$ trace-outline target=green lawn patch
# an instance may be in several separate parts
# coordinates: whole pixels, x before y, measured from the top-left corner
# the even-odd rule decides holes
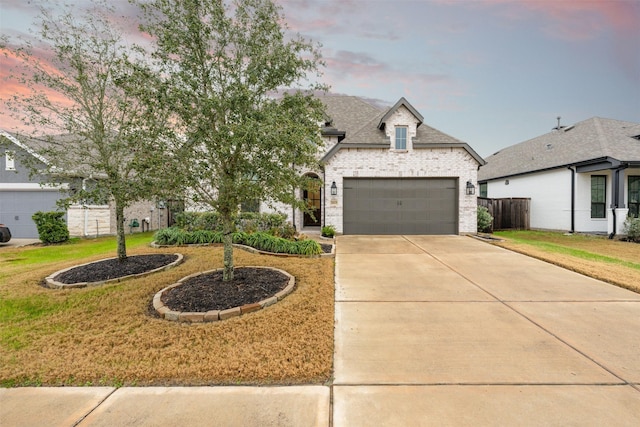
[[[496,236],[504,238],[520,243],[535,247],[549,253],[554,253],[571,256],[582,259],[618,265],[638,270],[640,270],[640,262],[634,262],[623,260],[614,256],[608,256],[573,247],[577,244],[599,243],[604,238],[581,235],[566,235],[561,233],[533,231],[501,231],[495,233]],[[564,243],[561,239],[565,239]]]

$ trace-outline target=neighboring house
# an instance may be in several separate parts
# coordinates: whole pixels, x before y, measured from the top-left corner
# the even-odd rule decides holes
[[[479,169],[480,195],[491,198],[525,197],[531,199],[530,228],[578,232],[616,234],[622,232],[624,222],[628,216],[638,217],[640,193],[640,124],[616,120],[595,117],[568,127],[559,126],[547,134],[506,148],[487,158],[487,164]]]
[[[22,160],[29,157],[37,163],[44,166],[48,161],[37,153],[38,140],[20,139],[0,129],[0,222],[6,225],[11,231],[13,238],[38,238],[38,232],[31,216],[38,211],[51,211],[58,210],[56,203],[65,196],[61,191],[77,186],[90,185],[91,181],[88,177],[79,176],[73,182],[64,182],[53,185],[48,184],[49,180],[43,175],[30,176],[30,169]],[[66,212],[66,219],[71,236],[96,236],[116,233],[115,210],[113,203],[106,202],[101,205],[71,205]],[[154,202],[146,201],[136,203],[125,210],[125,231],[141,231],[144,224],[145,230],[162,228],[167,225],[168,210],[164,205],[156,206]],[[128,228],[133,219],[137,219],[138,227]]]
[[[391,108],[381,109],[358,97],[335,95],[320,96],[326,107],[327,120],[321,131],[326,146],[321,158],[322,171],[300,171],[321,180],[323,187],[317,192],[300,190],[299,196],[313,209],[313,216],[281,205],[276,210],[287,213],[297,229],[323,225],[333,225],[340,234],[456,234],[475,233],[477,229],[477,199],[472,190],[476,186],[478,167],[485,162],[469,145],[426,125],[422,115],[403,97]]]

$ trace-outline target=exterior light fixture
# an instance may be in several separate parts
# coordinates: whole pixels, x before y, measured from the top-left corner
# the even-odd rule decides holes
[[[331,187],[330,186],[332,196],[336,196],[337,194],[337,186],[335,181],[333,181]]]
[[[470,179],[466,184],[466,195],[474,195],[475,193],[475,187],[471,181]]]

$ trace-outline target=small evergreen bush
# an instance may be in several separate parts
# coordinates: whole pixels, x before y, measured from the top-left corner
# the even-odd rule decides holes
[[[626,235],[628,240],[634,242],[640,243],[640,218],[628,217],[625,221],[623,230]]]
[[[326,225],[321,228],[321,235],[324,237],[334,238],[336,231],[334,226],[330,225]]]
[[[492,226],[493,218],[490,214],[487,208],[483,206],[477,206],[477,232],[492,232]]]
[[[32,218],[36,225],[40,240],[44,243],[48,244],[57,243],[61,243],[69,240],[69,233],[67,225],[64,219],[65,212],[55,212],[57,211],[45,212],[39,211],[33,214]]]

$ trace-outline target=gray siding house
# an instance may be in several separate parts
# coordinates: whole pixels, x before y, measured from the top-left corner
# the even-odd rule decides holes
[[[27,158],[36,164],[45,165],[48,161],[36,152],[41,142],[17,137],[0,129],[0,222],[8,226],[14,238],[38,238],[37,228],[31,217],[36,211],[58,211],[57,202],[65,197],[62,191],[74,186],[87,185],[88,178],[79,176],[76,181],[50,184],[48,178],[42,175],[30,176],[30,167],[22,161]],[[116,234],[115,211],[113,204],[106,201],[104,205],[71,205],[64,214],[71,236],[90,236]],[[168,209],[162,204],[158,206],[152,201],[137,202],[125,210],[126,226],[136,219],[138,226],[127,228],[130,232],[145,230],[166,227],[168,220]]]
[[[56,203],[61,197],[60,191],[65,185],[44,186],[45,180],[43,176],[39,175],[31,177],[29,168],[21,161],[27,156],[31,156],[44,165],[45,160],[39,157],[17,139],[4,131],[0,131],[0,138],[2,142],[0,146],[0,222],[9,227],[14,238],[37,238],[38,234],[35,224],[31,217],[36,211],[51,211],[56,210]]]

